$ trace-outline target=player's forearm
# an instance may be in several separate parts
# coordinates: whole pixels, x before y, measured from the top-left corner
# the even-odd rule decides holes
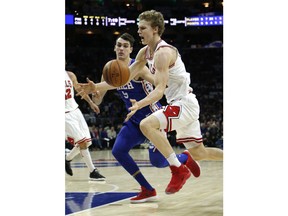
[[[96,105],[100,105],[102,103],[103,97],[99,98],[101,97],[97,97],[93,95],[95,94],[92,94],[92,100]]]
[[[83,93],[82,94],[80,90],[81,90],[81,89],[78,84],[74,86],[77,93],[79,93],[80,91],[80,95],[82,98],[83,99],[87,102],[88,102],[88,103],[90,106],[92,102],[93,104],[93,102],[88,94]]]
[[[91,107],[91,104],[94,104],[89,95],[85,95],[83,98]]]
[[[100,105],[101,104],[106,93],[106,91],[104,92],[98,92],[98,94],[92,94],[92,100],[96,105]]]
[[[110,85],[104,81],[96,84],[95,85],[95,91],[105,92],[106,91],[115,89],[117,88]]]
[[[134,63],[129,66],[130,74],[129,81],[131,81],[133,79],[143,71],[146,63],[147,62],[136,60]]]
[[[144,107],[152,104],[158,101],[163,97],[164,91],[161,90],[156,88],[157,89],[154,89],[151,93],[141,100],[137,102],[140,110],[142,108]]]

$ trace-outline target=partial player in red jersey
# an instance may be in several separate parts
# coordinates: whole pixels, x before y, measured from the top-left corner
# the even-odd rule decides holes
[[[73,72],[67,71],[65,73],[65,134],[66,140],[70,142],[74,146],[72,150],[66,155],[65,160],[65,169],[66,173],[72,176],[73,172],[71,168],[70,162],[74,157],[80,153],[88,168],[90,172],[89,176],[91,180],[102,181],[106,178],[100,174],[98,170],[94,165],[92,161],[90,153],[88,147],[92,144],[91,141],[90,131],[82,113],[78,107],[78,105],[74,98],[74,87],[76,91],[79,90],[79,86],[76,75]],[[87,94],[83,97],[87,101],[94,112],[98,113],[100,112],[99,108],[91,99]]]

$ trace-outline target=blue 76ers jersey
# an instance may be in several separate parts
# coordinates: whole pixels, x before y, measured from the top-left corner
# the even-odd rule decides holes
[[[138,81],[134,80],[132,80],[127,84],[118,88],[116,88],[125,104],[127,111],[128,112],[129,112],[128,108],[132,106],[130,99],[134,99],[137,101],[139,101],[146,97],[153,89],[153,85],[149,82],[145,80]],[[156,101],[156,103],[144,107],[136,112],[130,119],[132,121],[137,124],[139,124],[141,120],[148,116],[153,112],[157,111],[158,110],[162,107],[160,103]],[[134,62],[134,58],[130,63],[131,64]]]

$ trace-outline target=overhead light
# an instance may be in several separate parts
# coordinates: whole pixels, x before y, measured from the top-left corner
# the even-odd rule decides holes
[[[209,2],[204,2],[203,4],[205,8],[208,8],[209,6]]]

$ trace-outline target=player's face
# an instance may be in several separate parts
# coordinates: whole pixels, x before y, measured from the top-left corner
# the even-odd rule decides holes
[[[128,58],[130,58],[130,54],[132,51],[132,47],[130,45],[129,41],[127,41],[121,38],[119,38],[118,40],[117,38],[116,44],[114,50],[116,53],[117,59],[124,60]]]
[[[148,44],[152,39],[154,34],[157,33],[157,29],[154,28],[154,29],[151,27],[150,22],[148,22],[144,20],[140,20],[138,24],[138,31],[137,31],[139,35],[139,36],[141,39],[141,43],[144,45]]]

